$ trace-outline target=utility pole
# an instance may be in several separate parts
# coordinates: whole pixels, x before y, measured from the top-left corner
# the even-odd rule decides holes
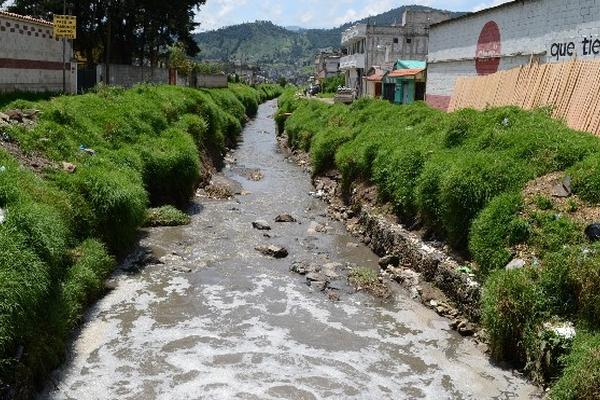
[[[63,40],[63,52],[62,56],[63,68],[63,94],[66,94],[67,90],[66,79],[66,37],[63,37],[62,42]],[[63,15],[66,15],[67,10],[66,9],[66,0],[63,0]]]

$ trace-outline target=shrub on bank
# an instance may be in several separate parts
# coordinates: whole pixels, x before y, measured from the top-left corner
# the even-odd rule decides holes
[[[481,276],[487,276],[490,272],[502,268],[508,264],[512,257],[510,247],[527,239],[529,232],[529,224],[517,216],[523,207],[522,197],[519,193],[509,192],[493,199],[488,206],[478,216],[472,226],[469,244],[469,249],[474,259],[479,264]]]
[[[534,273],[529,269],[508,271],[498,271],[492,274],[487,281],[484,291],[482,305],[482,319],[488,333],[491,352],[496,359],[520,362],[525,358],[525,346],[524,339],[527,329],[531,328],[536,320],[541,295],[535,283]]]
[[[567,366],[563,375],[552,389],[550,396],[551,400],[594,400],[600,398],[600,335],[587,332],[580,332],[577,336],[571,353],[567,358]]]
[[[148,209],[145,225],[151,227],[188,225],[191,221],[190,216],[183,212],[172,206],[169,205],[158,208]]]

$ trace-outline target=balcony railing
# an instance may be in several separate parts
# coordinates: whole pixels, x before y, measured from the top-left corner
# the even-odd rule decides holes
[[[366,38],[367,30],[367,25],[363,24],[359,24],[347,29],[347,30],[342,33],[342,38],[341,42],[342,46],[344,46],[354,41]]]
[[[351,69],[364,69],[366,64],[366,54],[355,54],[347,56],[340,58],[340,70]]]

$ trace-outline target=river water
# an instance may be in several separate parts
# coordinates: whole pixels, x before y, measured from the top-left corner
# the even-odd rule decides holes
[[[261,105],[258,116],[245,127],[243,141],[233,155],[238,162],[222,171],[226,178],[240,182],[245,192],[229,200],[212,200],[201,196],[194,201],[192,223],[184,227],[147,229],[140,243],[165,263],[150,265],[134,273],[121,271],[113,276],[116,288],[89,310],[79,333],[73,338],[67,361],[40,395],[41,399],[375,399],[524,399],[535,397],[536,389],[511,372],[495,368],[471,340],[464,339],[450,329],[448,322],[400,291],[395,292],[395,301],[383,303],[362,292],[355,293],[342,282],[338,283],[340,301],[331,301],[326,294],[306,285],[303,277],[289,272],[292,261],[337,262],[376,267],[377,257],[364,246],[355,244],[341,224],[326,219],[326,205],[309,194],[312,189],[308,175],[277,151],[273,118],[276,102]],[[264,257],[253,248],[267,243],[288,247],[291,256],[281,261]],[[265,178],[257,182],[242,177],[241,167],[261,169]],[[270,239],[250,225],[259,218],[271,222]],[[300,223],[277,224],[272,221],[279,213],[292,213]],[[308,229],[313,221],[329,226],[328,232],[316,233]]]

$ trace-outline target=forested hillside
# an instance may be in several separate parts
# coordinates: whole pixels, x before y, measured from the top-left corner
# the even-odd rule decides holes
[[[218,30],[200,33],[195,36],[201,49],[200,58],[205,60],[240,61],[247,63],[257,63],[268,69],[292,69],[299,72],[305,67],[311,66],[314,53],[319,49],[340,46],[341,32],[356,23],[370,23],[380,25],[390,25],[401,21],[403,12],[408,9],[419,10],[434,10],[428,7],[420,6],[403,6],[381,14],[353,22],[331,29],[321,29],[291,30],[276,25],[269,21],[259,21],[222,28]]]

